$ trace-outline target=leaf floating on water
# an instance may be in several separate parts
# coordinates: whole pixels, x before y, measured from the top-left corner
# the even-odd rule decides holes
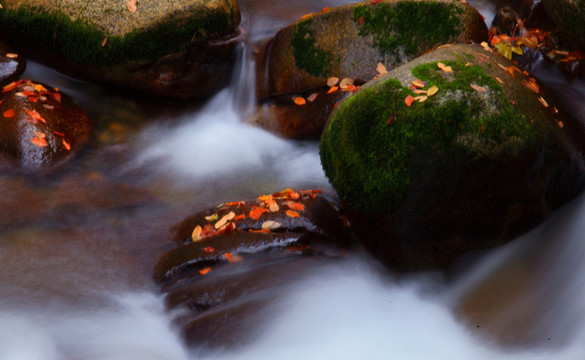
[[[483,93],[487,91],[487,88],[486,88],[472,83],[468,85],[473,89],[478,92]]]
[[[286,210],[286,212],[285,212],[287,216],[294,218],[299,218],[300,216],[298,212],[291,210]]]
[[[235,212],[231,211],[229,213],[223,216],[220,220],[215,223],[214,228],[217,229],[218,229],[225,225],[228,221],[232,220],[235,216]]]
[[[278,229],[282,224],[276,221],[270,220],[263,222],[262,227],[262,229],[267,229],[271,230]]]
[[[449,66],[448,66],[441,62],[438,62],[437,64],[438,68],[445,72],[452,72],[452,68]]]
[[[306,104],[306,100],[302,97],[293,97],[293,100],[296,105],[304,105]]]
[[[377,65],[376,70],[380,75],[383,75],[387,73],[388,72],[386,68],[383,63],[379,62]]]
[[[44,147],[48,146],[48,144],[46,140],[44,138],[40,137],[36,136],[38,137],[31,137],[30,140],[33,144],[40,147]]]
[[[212,268],[210,267],[205,267],[207,268],[200,269],[199,272],[201,275],[205,275],[210,272]]]
[[[413,96],[409,95],[404,99],[405,104],[409,107],[411,106],[414,100]]]
[[[317,98],[318,94],[319,93],[315,93],[311,94],[308,98],[307,96],[307,101],[312,102]]]
[[[207,216],[205,216],[205,218],[206,220],[212,222],[210,221],[214,221],[218,219],[219,217],[217,213]]]
[[[339,78],[335,77],[330,77],[327,81],[327,86],[332,87],[334,87],[339,82]]]
[[[438,91],[439,90],[437,86],[434,85],[430,87],[427,91],[427,96],[430,96],[428,97],[435,95]]]
[[[127,5],[128,10],[132,13],[135,13],[137,11],[136,0],[128,0],[126,5]]]
[[[257,220],[263,214],[270,211],[267,209],[262,207],[259,207],[252,209],[249,214],[249,217],[252,219]]]
[[[6,118],[10,118],[15,116],[15,112],[14,109],[8,109],[10,110],[6,110],[3,114],[4,117]]]
[[[193,242],[196,242],[203,239],[202,235],[201,237],[202,229],[200,225],[197,225],[192,232],[191,237]]]

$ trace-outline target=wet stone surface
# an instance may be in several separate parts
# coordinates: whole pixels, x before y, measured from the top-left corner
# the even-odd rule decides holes
[[[26,67],[26,62],[24,58],[8,47],[0,42],[0,87],[12,81],[17,79],[24,71]]]

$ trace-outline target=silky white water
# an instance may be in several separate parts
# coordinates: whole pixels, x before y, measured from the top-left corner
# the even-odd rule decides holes
[[[149,285],[149,273],[126,269],[124,260],[109,261],[117,252],[115,230],[101,243],[101,227],[113,226],[111,219],[80,230],[94,233],[90,243],[46,240],[42,231],[34,229],[0,236],[0,261],[2,268],[0,287],[0,360],[115,359],[181,360],[210,359],[506,359],[534,360],[547,359],[585,359],[585,251],[585,196],[581,196],[554,214],[541,226],[508,245],[478,257],[450,276],[434,273],[397,276],[363,253],[307,271],[305,279],[285,286],[278,301],[257,316],[257,327],[249,329],[254,338],[245,346],[232,351],[186,347],[155,286]],[[320,167],[317,142],[287,141],[244,123],[253,87],[250,63],[242,60],[235,84],[215,96],[201,109],[151,123],[128,140],[131,158],[114,169],[123,177],[140,170],[146,187],[178,209],[195,203],[197,208],[212,207],[221,202],[244,199],[286,188],[320,188],[334,195]],[[487,293],[510,300],[489,305],[490,320],[480,324],[462,314],[459,306],[473,292],[488,287]],[[79,103],[94,101],[92,86],[71,81],[33,63],[27,74],[48,80],[51,84],[76,93]],[[283,26],[289,14],[267,17],[254,13],[255,21],[250,20],[251,38],[263,35],[267,27]],[[300,2],[290,6],[295,16],[337,3],[331,1],[311,4]],[[503,345],[507,330],[520,335],[518,343]],[[519,268],[523,270],[513,287],[502,286]],[[266,6],[248,0],[244,2],[243,10]],[[488,15],[492,5],[481,3]],[[33,251],[41,246],[45,252]]]

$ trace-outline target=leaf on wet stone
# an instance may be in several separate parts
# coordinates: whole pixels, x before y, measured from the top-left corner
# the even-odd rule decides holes
[[[14,109],[8,109],[10,110],[6,110],[3,114],[4,117],[6,118],[10,118],[15,116],[15,112]]]
[[[244,258],[238,255],[235,255],[228,252],[227,251],[224,255],[224,256],[229,263],[236,263],[240,262],[244,260]]]
[[[36,136],[38,137],[31,137],[30,140],[33,144],[40,147],[44,147],[48,146],[46,139]]]
[[[293,100],[296,105],[304,105],[306,104],[306,100],[302,97],[293,97]]]
[[[262,223],[262,229],[267,229],[272,230],[277,229],[282,226],[282,224],[276,221],[270,220],[268,220]]]
[[[339,89],[338,86],[334,86],[332,87],[328,90],[327,94],[330,94],[338,90]]]
[[[205,275],[211,271],[211,267],[205,267],[207,268],[200,269],[199,272],[201,275]]]
[[[252,219],[257,220],[263,214],[270,211],[268,209],[260,207],[259,207],[252,209],[249,214],[249,217]]]
[[[245,219],[246,215],[244,214],[240,214],[238,215],[232,220],[237,221]]]
[[[193,242],[196,242],[203,239],[202,234],[201,236],[202,230],[202,229],[200,225],[197,225],[192,232],[191,237]]]
[[[290,201],[285,203],[286,206],[293,210],[301,211],[305,210],[305,208],[304,204]]]
[[[218,229],[227,224],[227,222],[231,220],[235,217],[235,213],[232,211],[229,212],[229,213],[223,216],[220,220],[215,223],[214,228],[217,229]]]
[[[339,85],[340,88],[343,89],[348,88],[349,86],[354,84],[354,80],[351,78],[346,78],[342,79]]]
[[[311,95],[307,97],[307,101],[312,102],[317,98],[318,94],[319,93],[315,93],[311,94]]]
[[[213,247],[209,246],[204,248],[204,252],[209,253],[214,253],[215,251],[215,249]]]
[[[12,59],[14,59],[18,58],[19,55],[14,53],[7,53],[6,52],[5,57]]]
[[[220,216],[216,213],[213,214],[208,216],[205,216],[205,218],[206,220],[211,222],[217,220],[219,217]]]
[[[286,210],[286,212],[285,212],[287,216],[294,218],[299,218],[300,216],[298,212],[291,210]]]
[[[332,87],[334,87],[339,82],[339,78],[335,77],[329,77],[327,81],[327,86]]]
[[[66,150],[69,151],[71,150],[71,145],[64,139],[62,139],[62,143]]]
[[[388,72],[386,68],[383,63],[379,62],[377,65],[376,70],[379,73],[377,74],[383,75],[387,73]]]

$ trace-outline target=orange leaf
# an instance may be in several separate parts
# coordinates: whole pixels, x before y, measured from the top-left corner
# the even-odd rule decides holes
[[[18,58],[18,54],[12,53],[7,53],[6,52],[5,57],[12,59]],[[567,54],[568,56],[568,53]]]
[[[33,144],[40,147],[44,147],[48,146],[48,144],[46,140],[44,138],[40,137],[31,137],[30,140]]]
[[[330,94],[338,90],[339,89],[338,86],[333,86],[328,90],[327,94]]]
[[[255,220],[259,219],[260,216],[264,213],[269,212],[269,210],[265,208],[259,207],[252,209],[249,214],[249,217]]]
[[[304,204],[297,202],[287,202],[286,204],[290,209],[295,210],[301,211],[305,210],[305,208]]]
[[[330,8],[329,7],[325,7],[321,9],[320,12],[320,13],[327,12]]]
[[[201,275],[205,275],[211,271],[211,267],[205,267],[207,268],[200,269],[199,272]]]
[[[486,88],[472,83],[468,85],[473,89],[478,92],[483,93],[487,91],[487,88]]]
[[[61,94],[57,92],[55,93],[53,93],[52,96],[55,101],[59,103],[61,102]]]
[[[405,104],[409,107],[411,106],[414,100],[413,96],[409,95],[404,99]]]
[[[296,105],[304,105],[306,104],[306,100],[302,97],[293,97],[293,100]]]
[[[303,20],[313,15],[313,13],[309,13],[307,14],[306,14],[300,17],[300,20]]]
[[[227,251],[224,255],[224,256],[228,262],[233,263],[237,263],[243,261],[244,259],[243,257],[236,255],[234,255],[228,252]]]
[[[298,212],[291,210],[286,210],[286,215],[293,218],[299,218],[300,216]]]
[[[15,112],[14,109],[10,109],[6,111],[3,114],[4,117],[6,118],[10,118],[15,116]]]
[[[252,233],[271,233],[270,229],[266,228],[262,228],[262,229],[255,230],[253,229],[249,229],[249,232]]]
[[[386,68],[383,63],[379,62],[377,65],[376,71],[381,75],[383,75],[387,73],[388,72]]]
[[[539,97],[538,100],[545,108],[549,107],[549,105],[543,97]]]
[[[446,65],[441,62],[438,62],[437,65],[442,71],[447,72],[452,72],[452,68],[451,67]]]
[[[237,221],[245,219],[246,215],[245,217],[245,214],[241,214],[239,215],[238,215],[232,220]]]
[[[132,13],[135,13],[137,11],[136,0],[128,0],[127,2],[127,6],[128,10]]]
[[[208,253],[212,253],[216,251],[215,250],[213,247],[209,246],[204,248],[204,252]]]
[[[43,123],[46,123],[46,120],[42,117],[40,115],[36,110],[33,110],[25,109],[25,112],[30,116],[36,120],[37,120]]]
[[[425,84],[419,79],[416,80],[411,82],[416,88],[420,88],[421,89],[425,87]]]

